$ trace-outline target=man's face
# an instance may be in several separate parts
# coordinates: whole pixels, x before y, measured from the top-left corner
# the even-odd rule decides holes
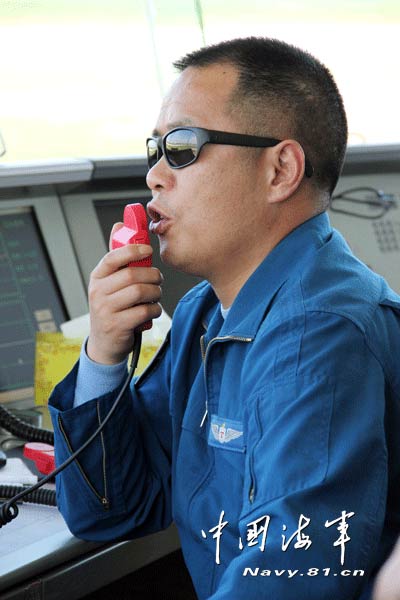
[[[147,184],[152,189],[153,199],[149,205],[149,215],[157,221],[160,214],[163,220],[156,228],[160,243],[160,252],[163,261],[176,268],[205,278],[212,282],[217,281],[221,274],[229,272],[241,260],[245,262],[253,242],[257,243],[257,226],[260,230],[260,217],[265,209],[262,194],[259,158],[260,150],[225,145],[205,144],[196,162],[182,169],[172,170],[163,156],[147,175]],[[164,100],[155,129],[158,135],[163,135],[174,127],[188,125],[218,130],[243,133],[243,129],[229,113],[227,103],[238,79],[235,67],[224,65],[213,65],[202,68],[189,67],[179,77]]]

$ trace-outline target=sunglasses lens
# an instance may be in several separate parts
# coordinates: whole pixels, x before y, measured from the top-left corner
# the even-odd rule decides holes
[[[150,169],[158,162],[159,158],[159,151],[158,146],[156,140],[150,138],[150,139],[147,140],[147,152],[148,168]]]
[[[165,145],[166,153],[169,164],[173,167],[182,167],[190,164],[196,160],[199,151],[196,136],[194,132],[188,129],[178,129],[168,134],[165,141]]]

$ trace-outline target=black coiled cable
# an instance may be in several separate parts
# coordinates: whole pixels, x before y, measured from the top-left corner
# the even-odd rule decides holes
[[[24,497],[24,502],[42,504],[50,506],[57,506],[56,497],[56,491],[49,489],[37,489],[37,490],[27,494],[25,498]],[[29,486],[11,485],[0,485],[0,499],[11,499],[16,495],[29,489]]]
[[[141,332],[136,330],[131,363],[129,372],[115,401],[110,410],[95,432],[85,441],[80,448],[71,454],[67,460],[37,483],[32,486],[25,488],[14,496],[7,502],[1,505],[0,510],[0,528],[13,520],[18,514],[18,509],[17,502],[28,495],[33,493],[57,475],[76,459],[91,443],[102,430],[115,411],[121,399],[131,380],[137,365],[140,353],[142,336]]]
[[[0,406],[0,426],[2,427],[13,435],[29,442],[41,442],[54,445],[54,434],[52,431],[35,427],[25,422],[12,414],[2,406]]]

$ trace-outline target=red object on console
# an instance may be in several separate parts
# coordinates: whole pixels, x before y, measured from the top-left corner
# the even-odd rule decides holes
[[[25,444],[23,453],[25,457],[35,462],[36,467],[40,473],[47,475],[48,474],[55,469],[54,448],[53,446],[45,443],[34,442],[30,442]]]

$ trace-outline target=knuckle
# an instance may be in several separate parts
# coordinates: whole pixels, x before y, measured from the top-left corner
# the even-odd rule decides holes
[[[95,286],[97,281],[98,281],[98,270],[100,266],[100,261],[97,266],[92,270],[90,274],[88,287],[89,289],[94,286]]]
[[[104,299],[104,295],[102,292],[102,286],[95,282],[90,282],[88,289],[88,296],[89,304],[97,309],[103,305]]]
[[[149,318],[148,309],[147,305],[143,304],[142,304],[135,307],[136,317],[139,321],[143,322],[147,320]]]
[[[128,245],[130,255],[133,257],[137,258],[142,255],[139,252],[138,244],[134,243],[132,243]]]
[[[159,303],[155,303],[152,305],[154,312],[154,318],[158,318],[162,313],[162,307]]]
[[[144,284],[139,283],[135,283],[131,288],[131,295],[133,303],[134,304],[140,304],[144,301],[145,297],[145,288]]]
[[[146,305],[147,312],[146,314],[147,318],[154,319],[152,318],[157,318],[162,313],[161,306],[156,302],[153,303],[150,303]]]
[[[99,264],[104,266],[106,267],[110,267],[112,263],[112,256],[111,252],[108,252],[108,253],[104,255]]]
[[[138,280],[138,278],[137,269],[133,268],[128,268],[124,270],[127,272],[126,276],[128,281],[131,283],[136,284]]]
[[[88,291],[88,295],[89,303],[93,305],[94,304],[95,304],[97,300],[98,292],[96,285],[89,283]]]
[[[156,267],[152,267],[152,281],[154,281],[154,283],[161,284],[164,280],[164,278],[160,270]]]
[[[137,261],[139,256],[138,249],[136,244],[128,244],[121,249],[121,250],[126,258],[126,263],[135,262]]]
[[[149,284],[143,288],[143,299],[148,303],[150,303],[155,302],[159,300],[161,296],[161,288],[159,285],[153,284]]]
[[[161,298],[162,294],[162,289],[160,285],[156,285],[158,286],[154,286],[154,292],[152,296],[152,301],[155,302],[156,302]]]

